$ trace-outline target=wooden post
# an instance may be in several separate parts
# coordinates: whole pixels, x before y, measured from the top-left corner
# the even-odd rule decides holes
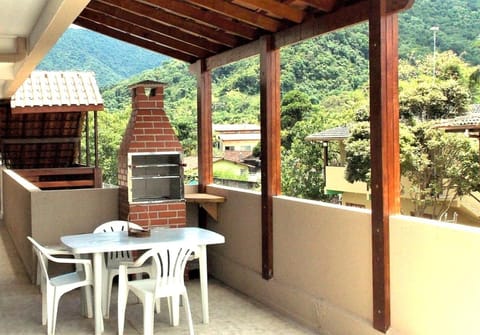
[[[212,128],[212,109],[211,72],[207,70],[205,60],[199,60],[196,65],[197,85],[197,125],[198,147],[198,177],[199,179],[198,192],[205,193],[207,185],[213,183],[213,151]],[[198,212],[199,218],[199,227],[205,228],[207,224],[208,214],[204,209],[200,207]]]
[[[98,146],[98,122],[97,111],[94,111],[94,156],[95,160],[94,165],[95,163],[95,168],[98,168],[99,166]]]
[[[261,186],[262,216],[262,275],[264,279],[273,279],[273,196],[280,194],[280,56],[279,49],[274,48],[274,40],[272,36],[263,36],[260,42],[260,101],[261,123],[261,170],[262,182]]]
[[[212,118],[211,73],[206,68],[205,60],[198,60],[197,77],[197,125],[198,147],[198,160],[199,192],[204,194],[207,185],[213,182],[213,169],[212,162],[213,158],[212,137]]]
[[[390,313],[390,279],[389,244],[389,216],[400,212],[400,202],[399,125],[398,88],[398,19],[397,14],[387,15],[387,0],[370,0],[369,24],[370,34],[370,80],[371,172],[372,204],[372,246],[373,292],[373,325],[375,329],[385,332],[389,329],[391,320]]]
[[[86,149],[85,147],[86,153],[86,166],[90,166],[90,158],[89,143],[90,145],[89,136],[90,138],[89,131],[89,116],[88,112],[86,112],[85,119],[85,143]]]

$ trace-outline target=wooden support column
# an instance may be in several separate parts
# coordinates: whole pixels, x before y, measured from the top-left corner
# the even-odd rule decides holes
[[[212,123],[212,102],[211,79],[211,72],[207,70],[205,60],[200,60],[196,63],[197,87],[197,114],[198,160],[198,177],[199,179],[198,192],[205,193],[207,185],[213,183],[213,156]],[[204,228],[207,226],[208,214],[204,208],[200,207],[198,214],[199,227]]]
[[[98,168],[99,166],[99,161],[98,142],[98,120],[97,111],[94,111],[94,156],[95,160],[94,165],[95,163],[95,168]]]
[[[213,182],[213,168],[212,164],[213,156],[212,129],[212,110],[211,73],[206,68],[205,60],[199,60],[196,65],[197,65],[196,73],[197,75],[197,125],[198,147],[198,160],[199,192],[204,194],[207,185]]]
[[[400,193],[399,135],[398,77],[398,19],[397,14],[387,14],[387,0],[370,0],[369,25],[370,35],[370,103],[371,147],[372,226],[373,306],[373,325],[375,329],[385,332],[389,329],[391,320],[390,311],[390,271],[389,248],[389,215],[399,213],[400,207],[399,199]]]
[[[260,101],[261,123],[261,170],[262,182],[261,189],[262,193],[261,197],[262,205],[262,275],[264,279],[273,279],[273,196],[280,194],[280,85],[280,56],[279,49],[274,48],[274,41],[273,36],[266,36],[261,38],[260,43]]]
[[[89,120],[89,114],[90,113],[86,112],[85,119],[85,141],[86,159],[86,166],[90,166],[90,142]]]

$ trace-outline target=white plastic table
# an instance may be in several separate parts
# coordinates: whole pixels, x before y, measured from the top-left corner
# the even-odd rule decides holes
[[[74,253],[79,254],[93,254],[94,286],[94,304],[95,334],[99,335],[104,331],[102,307],[102,257],[105,252],[109,252],[125,250],[145,250],[166,245],[185,242],[198,245],[199,249],[199,265],[202,305],[203,323],[209,323],[207,264],[206,245],[221,244],[225,242],[225,238],[219,234],[205,229],[193,227],[177,228],[153,230],[150,237],[134,237],[128,236],[127,232],[111,232],[99,234],[95,234],[91,233],[87,234],[71,235],[61,237],[61,242]]]

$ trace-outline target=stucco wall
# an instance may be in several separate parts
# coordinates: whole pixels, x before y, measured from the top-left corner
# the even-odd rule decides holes
[[[273,202],[274,266],[274,276],[272,280],[266,281],[261,278],[261,226],[260,219],[261,207],[260,194],[215,186],[208,186],[208,193],[225,196],[226,201],[219,206],[219,222],[209,221],[208,228],[224,235],[226,240],[225,245],[209,247],[209,269],[212,275],[230,286],[315,329],[321,334],[335,335],[356,334],[382,334],[372,328],[372,287],[371,230],[369,210],[350,208],[285,197],[275,197]],[[423,335],[427,334],[444,335],[458,334],[467,335],[480,334],[480,320],[477,315],[480,308],[480,270],[478,258],[480,254],[480,229],[457,224],[439,223],[435,221],[403,216],[392,216],[390,225],[391,305],[391,316],[392,324],[388,334],[399,335]]]
[[[248,192],[211,186],[207,192],[223,196],[227,199],[220,207],[219,222],[209,222],[208,228],[223,234],[226,239],[225,245],[209,247],[209,269],[213,276],[233,287],[325,334],[348,334],[355,330],[354,334],[380,334],[371,328],[371,312],[372,308],[370,215],[366,210],[351,208],[346,209],[339,206],[324,204],[317,202],[284,197],[274,197],[274,279],[267,281],[261,278],[261,225],[260,220],[261,202],[259,193]]]
[[[392,334],[422,335],[426,334],[445,335],[457,334],[468,335],[480,334],[480,268],[479,264],[480,246],[480,229],[457,224],[441,223],[431,220],[425,220],[402,216],[396,216],[391,219],[390,231],[391,245],[391,296]]]
[[[97,189],[86,189],[42,191],[10,170],[4,170],[4,222],[27,269],[28,273],[32,273],[32,257],[31,246],[25,236],[30,235],[42,244],[59,244],[61,235],[75,234],[91,232],[97,226],[106,221],[118,218],[118,191],[116,187]]]

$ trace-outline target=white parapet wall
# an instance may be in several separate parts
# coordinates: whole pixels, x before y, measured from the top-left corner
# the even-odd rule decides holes
[[[5,169],[3,175],[4,222],[12,238],[18,252],[29,274],[32,274],[32,248],[25,236],[31,236],[43,244],[55,245],[60,243],[60,239],[62,235],[85,233],[92,232],[95,227],[106,221],[118,218],[118,189],[114,187],[65,190],[55,190],[43,191],[38,188],[11,170]]]
[[[322,334],[335,335],[381,335],[373,327],[371,218],[369,210],[345,207],[318,202],[280,196],[273,199],[273,280],[262,280],[261,215],[261,198],[258,193],[210,185],[207,192],[225,197],[225,202],[220,205],[218,221],[210,220],[207,227],[224,235],[227,242],[223,245],[209,247],[209,269],[212,275],[226,284],[297,320]],[[387,334],[396,335],[449,335],[453,334],[472,335],[480,334],[480,269],[479,265],[480,245],[480,229],[404,216],[392,216],[390,220],[390,247],[391,327]]]

